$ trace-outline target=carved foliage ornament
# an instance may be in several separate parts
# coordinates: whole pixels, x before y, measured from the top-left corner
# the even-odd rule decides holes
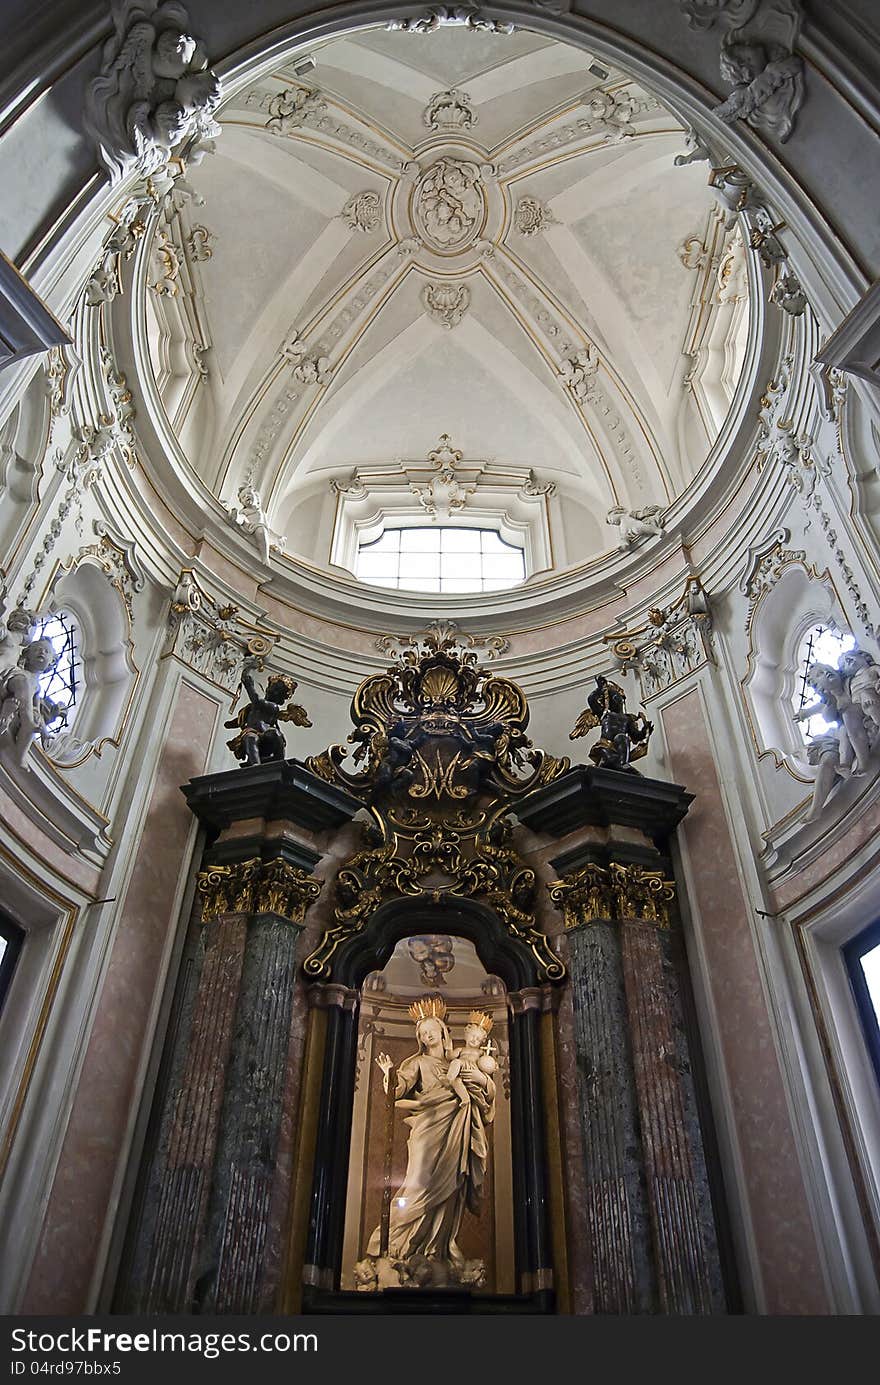
[[[449,329],[457,325],[463,318],[470,304],[470,290],[466,285],[445,283],[427,283],[422,291],[422,302],[429,317],[444,327]]]
[[[460,649],[448,628],[440,627],[421,640],[410,640],[388,671],[368,677],[356,691],[351,710],[354,727],[347,744],[334,746],[306,763],[312,772],[347,789],[369,807],[372,821],[365,830],[366,846],[342,869],[337,880],[335,921],[305,965],[307,975],[329,977],[331,958],[342,941],[363,929],[380,902],[395,896],[422,897],[438,903],[464,898],[481,898],[529,949],[547,979],[559,979],[565,971],[534,919],[535,876],[510,845],[509,811],[520,795],[563,774],[570,764],[533,747],[526,733],[528,706],[518,685],[480,669],[474,649]],[[351,753],[352,769],[343,764]]]
[[[468,131],[478,122],[478,116],[470,107],[471,98],[467,93],[453,89],[434,94],[423,113],[423,122],[432,131]]]
[[[320,892],[321,882],[310,879],[305,871],[279,859],[266,862],[255,858],[235,864],[214,866],[199,872],[198,890],[202,905],[202,921],[206,922],[224,913],[260,914],[271,913],[296,923],[302,923],[306,910]]]
[[[144,178],[159,173],[177,151],[189,156],[198,145],[221,133],[213,115],[221,99],[220,80],[208,67],[203,43],[190,32],[187,10],[174,0],[156,5],[155,0],[124,0],[113,6],[115,31],[104,47],[101,74],[90,83],[85,102],[85,124],[114,183],[120,180],[135,166]]]
[[[627,866],[612,862],[606,867],[596,864],[590,864],[548,887],[552,903],[561,910],[568,930],[599,919],[636,920],[653,923],[659,927],[670,927],[670,911],[675,899],[675,884],[659,870],[650,870],[637,865]]]
[[[398,30],[410,33],[421,34],[431,33],[442,27],[465,27],[472,31],[499,34],[512,34],[516,27],[511,23],[488,18],[478,5],[442,6],[433,5],[415,15],[388,21],[387,28],[393,31]]]
[[[373,190],[366,190],[352,196],[346,203],[340,216],[352,230],[365,234],[377,230],[381,221],[381,203],[379,194]]]
[[[263,658],[271,652],[275,638],[241,621],[238,606],[218,603],[203,590],[191,569],[183,569],[171,598],[164,657],[175,656],[188,666],[228,692],[233,693],[239,686],[243,661],[247,657]]]
[[[269,117],[264,126],[269,132],[282,137],[294,134],[305,122],[309,117],[322,114],[326,109],[326,102],[319,92],[303,87],[289,87],[271,97],[268,103]]]

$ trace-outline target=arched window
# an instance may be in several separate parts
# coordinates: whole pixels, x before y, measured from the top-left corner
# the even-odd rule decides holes
[[[386,528],[376,541],[360,544],[357,552],[355,572],[359,580],[370,585],[414,591],[442,593],[484,592],[507,589],[523,581],[526,575],[524,550],[504,541],[496,530],[446,526]]]
[[[855,638],[850,634],[843,634],[832,626],[819,623],[813,625],[804,634],[798,650],[795,686],[792,701],[796,713],[817,700],[817,695],[807,680],[809,666],[818,662],[836,668],[841,654],[855,646]],[[835,727],[823,715],[817,714],[798,724],[805,742]]]
[[[51,641],[59,657],[54,667],[46,671],[39,679],[40,693],[65,710],[64,725],[70,725],[80,686],[80,659],[77,626],[69,612],[61,610],[37,621],[32,634],[33,639],[47,638]]]

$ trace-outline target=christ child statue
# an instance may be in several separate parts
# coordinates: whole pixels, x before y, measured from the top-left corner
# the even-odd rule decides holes
[[[470,1101],[469,1085],[490,1090],[490,1080],[498,1065],[490,1052],[492,1047],[489,1034],[493,1026],[493,1018],[485,1012],[471,1011],[465,1029],[465,1044],[454,1050],[446,1075],[448,1082],[463,1104]]]

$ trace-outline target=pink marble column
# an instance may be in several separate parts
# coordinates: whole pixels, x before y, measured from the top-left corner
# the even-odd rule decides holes
[[[661,710],[673,777],[696,796],[683,826],[693,885],[692,903],[703,946],[731,1102],[767,1312],[776,1315],[817,1315],[830,1311],[770,1019],[765,1002],[751,926],[752,908],[744,893],[699,693],[693,690]]]
[[[130,1118],[139,1095],[137,1083],[145,1044],[151,1040],[150,1022],[169,932],[178,923],[173,903],[180,876],[186,868],[192,818],[178,786],[205,769],[218,707],[215,701],[188,685],[181,683],[169,718],[166,737],[125,899],[117,903],[118,922],[32,1270],[21,1307],[23,1313],[77,1314],[91,1310],[91,1289],[107,1219],[114,1215],[114,1192],[120,1154],[125,1148]]]

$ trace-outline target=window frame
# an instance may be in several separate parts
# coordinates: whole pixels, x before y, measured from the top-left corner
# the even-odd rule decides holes
[[[873,1003],[861,963],[863,957],[880,945],[880,917],[843,945],[842,952],[853,993],[866,1044],[876,1073],[879,1089],[880,1085],[880,1019]]]
[[[6,944],[0,963],[0,1010],[1,1012],[19,959],[26,934],[24,929],[4,911],[0,910],[0,936]]]
[[[481,595],[513,590],[527,581],[528,571],[525,547],[507,540],[496,526],[455,523],[418,526],[386,523],[379,534],[369,539],[365,533],[359,534],[354,564],[354,575],[359,582],[380,590],[421,593],[434,596]],[[467,533],[479,536],[478,546],[472,552],[463,550],[460,557],[479,557],[480,576],[473,579],[474,585],[467,588],[455,589],[443,586],[443,555],[442,535],[446,532]],[[438,558],[437,587],[407,586],[400,572],[402,559],[407,556],[402,543],[402,536],[415,530],[437,537],[437,547],[424,550],[424,557]],[[396,580],[382,581],[361,575],[358,570],[361,554],[380,543],[385,536],[394,532],[400,536],[396,553],[387,555],[394,558],[397,567]],[[483,535],[490,535],[502,546],[518,556],[521,566],[521,575],[505,585],[486,585],[494,580],[483,571],[485,557],[497,556],[483,551]],[[426,581],[434,579],[425,578],[411,580]],[[418,556],[418,550],[413,550],[413,556]]]

